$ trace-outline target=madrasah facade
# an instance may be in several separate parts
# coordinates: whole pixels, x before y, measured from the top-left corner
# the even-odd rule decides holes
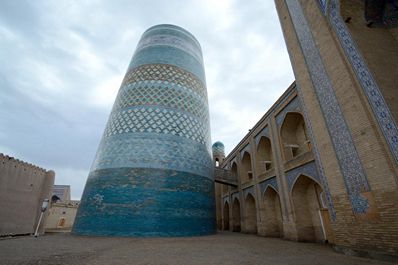
[[[398,76],[398,15],[396,2],[392,1],[321,0],[317,1],[291,0],[275,0],[276,6],[296,80],[229,154],[225,157],[223,144],[219,142],[213,143],[213,156],[216,167],[215,174],[215,185],[217,220],[218,229],[310,242],[329,242],[339,251],[371,256],[384,255],[398,256],[398,192],[397,188],[398,136],[397,120],[398,114],[397,90]]]

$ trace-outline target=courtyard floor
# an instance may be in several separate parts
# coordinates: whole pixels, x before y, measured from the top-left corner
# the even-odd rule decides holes
[[[0,264],[69,264],[73,265],[86,264],[174,264],[226,264],[230,265],[261,264],[279,265],[324,264],[336,265],[351,264],[393,264],[387,262],[343,255],[334,252],[330,246],[319,244],[293,242],[280,239],[268,238],[229,232],[224,232],[210,236],[181,238],[115,238],[74,236],[69,234],[48,234],[39,238],[29,237],[23,237],[0,240]]]

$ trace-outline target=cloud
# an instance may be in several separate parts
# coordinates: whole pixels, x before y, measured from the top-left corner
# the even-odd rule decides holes
[[[219,140],[225,143],[227,153],[239,142],[290,84],[294,79],[273,1],[254,0],[249,2],[227,0],[157,1],[149,0],[91,1],[24,1],[2,0],[0,6],[0,59],[4,63],[0,65],[0,88],[2,93],[0,115],[2,123],[0,134],[0,152],[10,153],[19,158],[56,171],[56,184],[71,184],[74,199],[80,196],[115,97],[132,55],[142,33],[150,26],[161,23],[176,24],[185,28],[197,37],[202,46],[206,71],[213,141]]]

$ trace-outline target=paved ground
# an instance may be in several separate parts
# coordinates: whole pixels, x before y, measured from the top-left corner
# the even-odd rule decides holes
[[[360,265],[365,264],[392,264],[386,262],[337,254],[327,245],[294,242],[277,239],[234,233],[224,232],[211,236],[184,238],[113,238],[72,236],[68,234],[52,234],[37,238],[31,237],[25,237],[0,240],[0,264],[68,264],[72,265],[87,264],[174,264],[218,264],[238,265],[255,264],[269,264],[273,265],[284,264],[298,265],[303,264],[329,264],[333,265],[354,264]]]

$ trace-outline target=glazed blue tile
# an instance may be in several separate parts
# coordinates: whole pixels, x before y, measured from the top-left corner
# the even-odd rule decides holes
[[[72,232],[76,234],[104,236],[187,236],[211,234],[215,232],[214,188],[213,167],[207,95],[200,45],[190,33],[179,27],[171,25],[158,25],[147,30],[142,36],[121,86],[105,129],[90,171]]]

